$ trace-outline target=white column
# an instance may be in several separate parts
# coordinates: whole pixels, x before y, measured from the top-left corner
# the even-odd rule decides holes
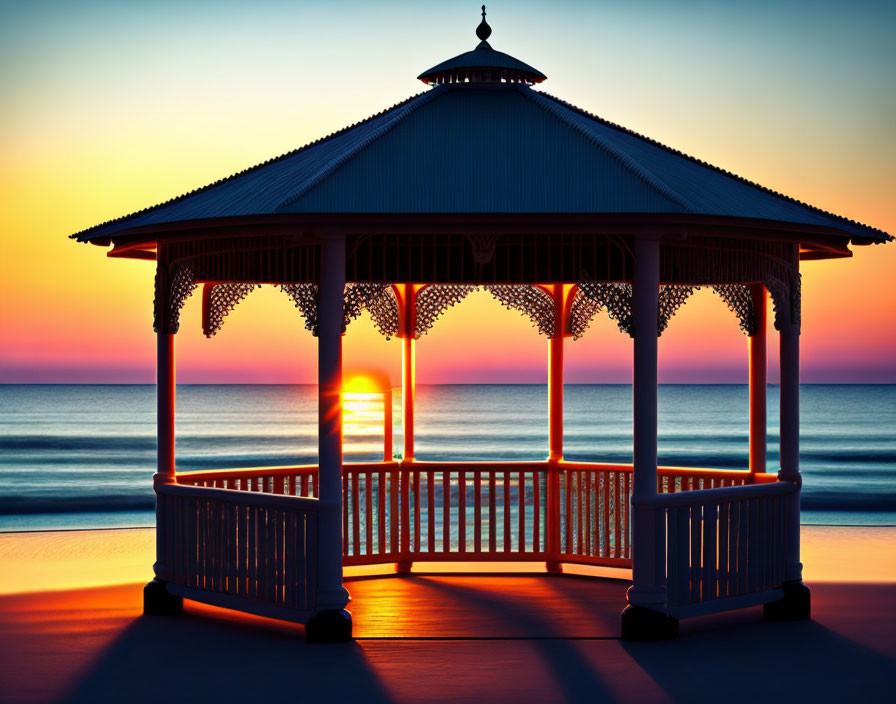
[[[342,343],[343,301],[345,282],[345,239],[339,235],[324,239],[320,247],[319,328],[318,347],[319,411],[319,517],[317,610],[342,610],[348,602],[348,593],[343,584],[342,561]]]
[[[632,526],[633,580],[627,596],[630,604],[660,610],[665,607],[664,540],[664,528],[660,514],[649,502],[657,494],[657,361],[658,343],[657,336],[659,269],[659,238],[638,238],[635,245],[635,267],[633,287],[634,356],[633,377],[633,413],[634,459],[632,509]]]
[[[157,349],[156,356],[157,370],[156,374],[157,408],[157,467],[153,486],[175,483],[175,402],[176,392],[175,369],[175,336],[169,329],[170,289],[167,273],[167,264],[163,256],[162,248],[160,244],[157,250],[156,323],[157,330],[156,337]],[[167,580],[169,575],[165,561],[164,546],[168,540],[165,531],[167,523],[162,502],[156,501],[156,560],[152,570],[159,579]]]
[[[780,480],[794,482],[798,488],[802,485],[799,463],[799,326],[792,321],[789,307],[781,314],[780,347],[780,464],[781,468],[778,474]],[[802,579],[802,566],[800,562],[800,490],[787,498],[790,503],[789,522],[787,528],[785,581],[797,581]]]

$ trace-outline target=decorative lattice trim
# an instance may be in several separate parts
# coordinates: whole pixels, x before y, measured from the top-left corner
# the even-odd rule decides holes
[[[301,313],[305,320],[305,328],[311,332],[313,336],[317,337],[319,330],[318,291],[318,285],[310,283],[300,283],[296,284],[281,284],[280,289],[288,295],[292,299],[295,306]]]
[[[774,311],[774,328],[780,332],[787,324],[794,324],[799,332],[801,325],[801,276],[800,272],[795,272],[788,283],[775,277],[768,277],[765,282],[766,287],[771,295]]]
[[[752,336],[758,331],[758,322],[749,284],[724,284],[711,286],[712,290],[720,297],[727,306],[738,318],[741,330],[748,336]]]
[[[212,284],[208,295],[207,308],[203,316],[203,332],[206,337],[213,337],[221,328],[225,318],[251,291],[261,286],[254,284],[232,283]]]
[[[159,296],[165,286],[162,284],[163,274],[157,267],[156,280],[156,304],[154,308],[154,330],[158,332],[162,331],[169,334],[176,334],[179,329],[179,320],[181,311],[186,301],[197,287],[192,269],[183,265],[177,267],[169,280],[167,294],[160,304]],[[160,311],[164,318],[163,322],[159,320]]]
[[[397,299],[391,286],[387,284],[346,284],[344,291],[343,316],[342,330],[344,333],[350,321],[359,317],[364,310],[368,310],[379,332],[389,339],[398,334],[399,324],[399,316]],[[317,284],[284,284],[280,286],[281,290],[288,294],[305,319],[305,326],[316,338],[319,333],[319,289]]]
[[[540,333],[550,337],[554,335],[555,327],[555,310],[553,296],[540,287],[531,285],[488,285],[483,287],[505,306],[509,310],[516,310],[529,317]]]
[[[397,298],[391,285],[385,284],[350,284],[346,286],[344,308],[344,329],[354,319],[360,316],[365,309],[369,312],[377,329],[388,340],[397,335],[399,331],[399,311]]]
[[[577,340],[582,337],[595,317],[603,307],[602,301],[591,298],[585,295],[580,286],[576,292],[570,310],[570,327],[573,339]]]
[[[599,310],[605,307],[610,318],[615,320],[620,330],[632,336],[634,335],[633,320],[632,295],[633,291],[631,284],[618,282],[608,283],[587,282],[579,284],[579,289],[572,305],[575,309],[579,294],[594,305],[585,306],[584,302],[580,303],[578,311],[574,312],[573,317],[574,325],[573,334],[576,338],[581,336]],[[582,319],[589,314],[586,322],[582,325]]]
[[[670,320],[678,310],[694,292],[698,288],[692,286],[672,284],[660,286],[658,296],[658,310],[657,335],[660,336],[667,327]]]
[[[478,286],[446,284],[434,284],[423,288],[416,296],[416,323],[414,335],[416,339],[427,333],[432,327],[435,321],[450,307],[458,303],[478,288]]]

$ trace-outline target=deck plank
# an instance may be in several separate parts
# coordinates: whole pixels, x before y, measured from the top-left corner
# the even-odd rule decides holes
[[[618,636],[619,614],[626,604],[625,592],[630,583],[621,580],[542,575],[415,575],[404,577],[389,576],[346,580],[346,586],[353,598],[348,607],[352,613],[356,638],[601,638]]]

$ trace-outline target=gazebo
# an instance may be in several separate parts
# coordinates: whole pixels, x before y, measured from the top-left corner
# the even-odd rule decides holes
[[[107,256],[154,260],[158,377],[157,560],[144,596],[146,613],[178,612],[184,598],[304,624],[310,641],[351,639],[343,566],[393,562],[401,573],[420,561],[538,561],[555,573],[569,563],[632,568],[632,584],[621,620],[623,638],[652,639],[673,636],[681,618],[762,604],[771,619],[808,619],[811,605],[800,564],[799,377],[800,261],[851,256],[849,246],[887,242],[890,235],[786,197],[620,127],[534,88],[546,75],[521,61],[491,48],[484,9],[476,47],[420,74],[429,89],[356,125],[180,197],[76,234],[77,240],[111,248]],[[277,286],[294,301],[319,349],[319,464],[178,473],[175,466],[175,341],[181,307],[201,283],[204,334],[214,336],[230,310],[261,283]],[[414,459],[415,340],[426,333],[445,310],[479,287],[529,316],[549,341],[549,448],[544,462],[423,463]],[[749,343],[749,469],[735,471],[657,466],[657,339],[678,307],[700,286],[712,288],[736,315]],[[633,339],[633,465],[568,462],[563,457],[563,340],[581,335],[602,309]],[[342,334],[367,309],[381,333],[402,339],[402,455],[371,464],[342,462]],[[780,469],[766,472],[766,299],[770,297],[780,346]]]

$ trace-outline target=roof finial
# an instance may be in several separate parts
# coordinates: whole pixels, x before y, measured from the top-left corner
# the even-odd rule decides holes
[[[492,32],[491,28],[486,21],[486,6],[482,4],[482,20],[476,30],[477,37],[484,42],[488,39]]]

